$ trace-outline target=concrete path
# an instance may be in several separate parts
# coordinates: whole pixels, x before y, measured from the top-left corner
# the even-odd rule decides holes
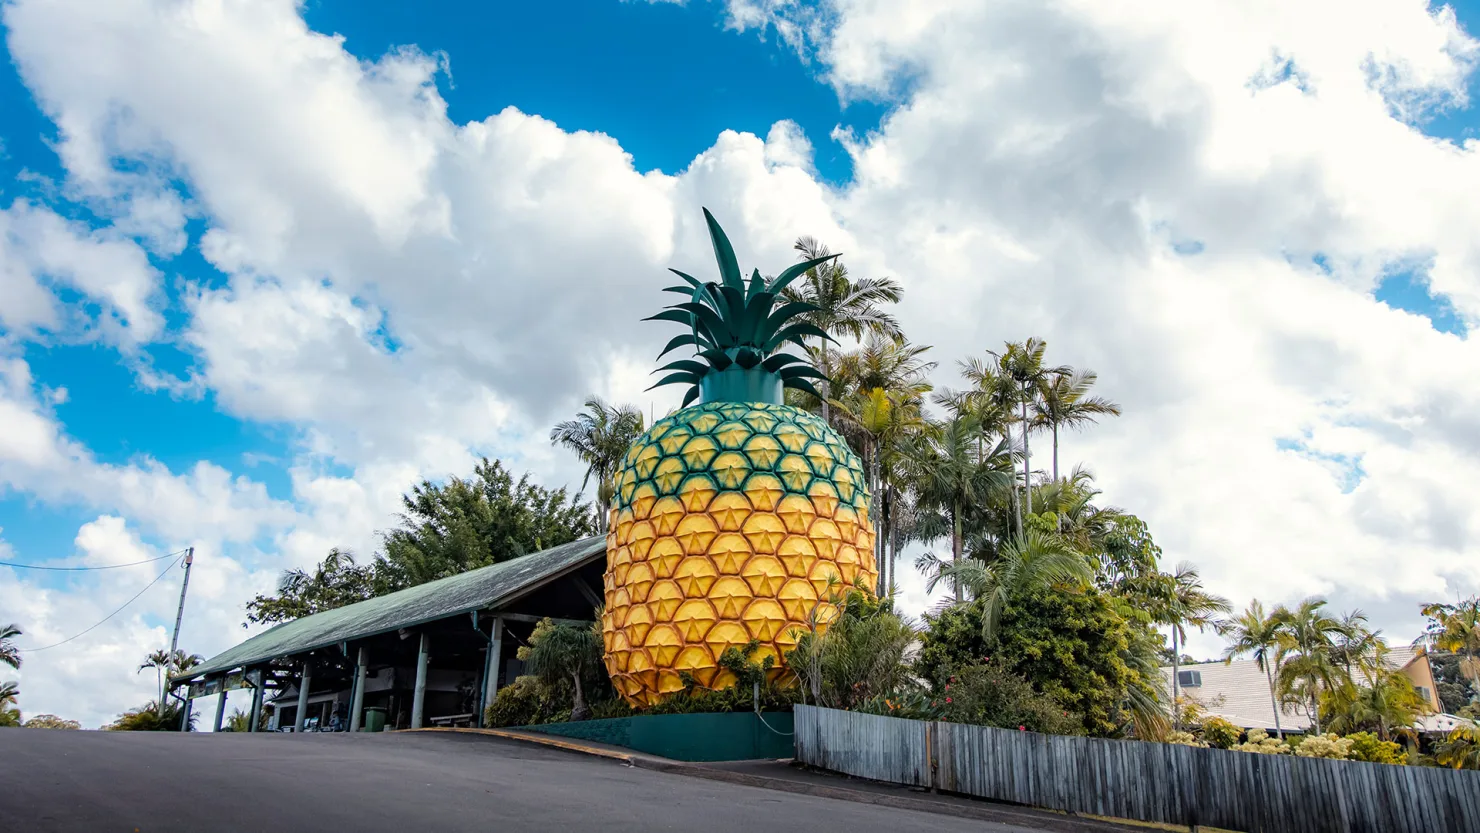
[[[993,823],[653,771],[618,761],[482,735],[431,732],[370,734],[176,734],[0,729],[0,833],[177,833],[333,831],[547,831],[565,833],[676,830],[710,833],[823,830],[1021,833],[1043,827]]]

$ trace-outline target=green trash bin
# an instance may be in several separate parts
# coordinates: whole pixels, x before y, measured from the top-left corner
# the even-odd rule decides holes
[[[365,709],[364,722],[364,731],[371,732],[379,732],[383,731],[386,723],[387,710],[383,707],[369,707]]]

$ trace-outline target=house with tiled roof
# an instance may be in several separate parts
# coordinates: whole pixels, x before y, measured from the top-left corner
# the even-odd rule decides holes
[[[1230,662],[1212,662],[1181,665],[1176,672],[1181,696],[1197,704],[1208,714],[1219,716],[1245,729],[1261,728],[1273,734],[1276,730],[1275,709],[1266,672],[1252,658]],[[1466,722],[1464,718],[1443,714],[1428,657],[1423,648],[1403,646],[1392,648],[1386,658],[1387,664],[1407,677],[1422,697],[1429,702],[1432,713],[1421,718],[1421,731],[1442,732]],[[1279,714],[1279,726],[1286,732],[1304,733],[1310,729],[1312,722],[1306,710],[1283,706]],[[1166,689],[1170,692],[1173,668],[1167,665],[1163,670]]]

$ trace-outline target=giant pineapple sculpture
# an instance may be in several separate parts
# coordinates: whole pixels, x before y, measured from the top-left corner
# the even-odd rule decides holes
[[[799,263],[769,281],[756,272],[745,281],[729,241],[708,210],[704,211],[720,272],[719,282],[704,282],[673,269],[686,284],[666,289],[686,298],[650,319],[679,323],[688,330],[672,339],[660,356],[685,346],[694,350],[694,357],[671,362],[657,385],[690,384],[680,410],[657,422],[630,448],[615,477],[616,494],[610,514],[602,623],[607,668],[617,690],[633,705],[651,705],[686,687],[683,674],[704,688],[721,689],[733,684],[734,676],[717,663],[725,648],[759,642],[755,661],[774,656],[773,678],[781,674],[785,655],[810,626],[824,627],[837,612],[831,602],[843,588],[877,581],[867,488],[859,458],[821,418],[782,403],[787,387],[818,393],[807,379],[823,376],[798,355],[778,351],[785,345],[802,345],[804,337],[828,338],[818,327],[795,319],[815,307],[782,299],[783,288],[826,258]]]

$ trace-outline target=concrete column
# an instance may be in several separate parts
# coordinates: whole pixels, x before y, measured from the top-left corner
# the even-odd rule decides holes
[[[218,700],[213,727],[213,732],[220,732],[223,724],[225,707],[227,702],[227,692],[224,687],[225,683],[225,678],[223,678],[221,691],[218,696]]]
[[[188,695],[189,691],[187,684],[187,695],[184,699],[180,729],[181,733],[189,730],[190,719],[192,711],[193,701]]]
[[[362,710],[367,672],[368,655],[366,647],[362,646],[358,649],[356,669],[351,699],[350,732],[356,732],[360,730],[362,723]]]
[[[302,665],[301,677],[299,687],[300,688],[297,705],[294,729],[295,733],[301,733],[304,729],[310,689],[312,671],[310,662],[305,660]]]
[[[417,663],[413,703],[410,728],[418,729],[423,727],[424,717],[425,695],[426,680],[428,667],[429,637],[424,631],[420,636],[420,643]]]
[[[482,704],[477,717],[477,725],[482,727],[486,710],[493,702],[497,692],[501,671],[502,637],[504,627],[502,617],[495,615],[492,619],[491,641],[489,645],[484,675],[484,687]]]
[[[252,703],[250,715],[249,731],[255,733],[259,731],[260,727],[259,723],[265,695],[264,685],[265,681],[265,669],[259,669],[256,673],[255,685],[253,689]]]

